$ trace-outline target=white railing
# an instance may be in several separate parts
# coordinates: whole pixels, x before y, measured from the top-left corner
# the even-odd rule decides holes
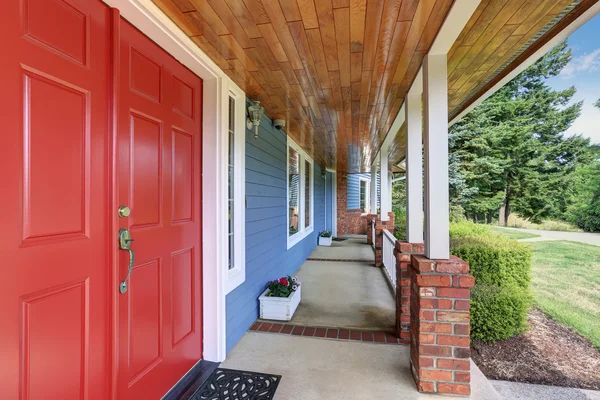
[[[375,229],[375,225],[376,225],[375,221],[372,221],[371,226],[371,230],[372,246],[374,251],[376,250],[376,246]]]
[[[386,274],[390,280],[391,285],[394,291],[396,290],[396,260],[394,255],[394,251],[396,239],[387,229],[383,229],[383,264],[385,268]]]

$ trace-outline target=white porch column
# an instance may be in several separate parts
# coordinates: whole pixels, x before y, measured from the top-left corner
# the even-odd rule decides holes
[[[405,106],[407,128],[406,149],[406,187],[407,197],[406,240],[410,243],[423,243],[423,222],[422,218],[423,210],[423,185],[422,148],[422,106],[421,102],[422,96],[420,92],[416,93],[409,93],[406,97]]]
[[[370,194],[370,214],[377,214],[377,166],[375,162],[371,166],[371,171]]]
[[[380,221],[389,221],[389,213],[391,210],[390,203],[391,195],[389,183],[388,164],[388,150],[389,150],[387,146],[382,146],[380,150],[380,198],[381,196],[380,204]]]
[[[448,162],[448,116],[447,71],[447,54],[427,54],[423,60],[424,130],[425,200],[425,255],[431,259],[449,259],[449,193]]]
[[[393,173],[390,171],[388,171],[388,207],[389,211],[393,211],[393,203],[392,199],[393,195],[392,193],[393,183]]]

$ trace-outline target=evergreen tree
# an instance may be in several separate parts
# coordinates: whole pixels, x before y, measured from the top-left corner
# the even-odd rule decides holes
[[[571,59],[571,51],[563,42],[526,70],[516,77],[451,128],[451,154],[459,161],[452,173],[465,179],[463,187],[451,187],[451,192],[469,215],[486,214],[488,222],[497,210],[500,217],[500,222],[506,224],[509,214],[514,211],[535,222],[548,217],[562,216],[569,206],[568,185],[568,178],[580,163],[590,161],[589,140],[578,136],[566,138],[564,133],[580,114],[582,103],[568,105],[576,91],[574,87],[560,91],[554,90],[544,83],[547,78],[558,75]]]

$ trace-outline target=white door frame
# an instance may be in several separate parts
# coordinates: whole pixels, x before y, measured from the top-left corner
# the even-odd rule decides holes
[[[227,251],[226,247],[227,219],[223,203],[226,202],[227,176],[226,165],[223,161],[227,159],[227,137],[228,100],[230,90],[241,91],[219,67],[150,0],[101,0],[106,4],[119,10],[122,17],[147,36],[203,80],[202,157],[202,171],[211,171],[202,175],[202,209],[203,327],[203,359],[218,362],[225,360],[226,354],[226,342],[225,285],[227,277]]]

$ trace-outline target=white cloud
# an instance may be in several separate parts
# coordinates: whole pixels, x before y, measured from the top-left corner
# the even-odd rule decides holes
[[[593,102],[585,101],[580,115],[570,128],[566,131],[565,135],[569,136],[577,134],[581,134],[585,137],[589,137],[593,143],[597,143],[600,144],[600,109],[593,106]]]
[[[592,72],[600,70],[600,48],[592,52],[581,55],[582,56],[574,57],[563,69],[560,75],[564,77],[570,77],[578,73],[583,72]]]

